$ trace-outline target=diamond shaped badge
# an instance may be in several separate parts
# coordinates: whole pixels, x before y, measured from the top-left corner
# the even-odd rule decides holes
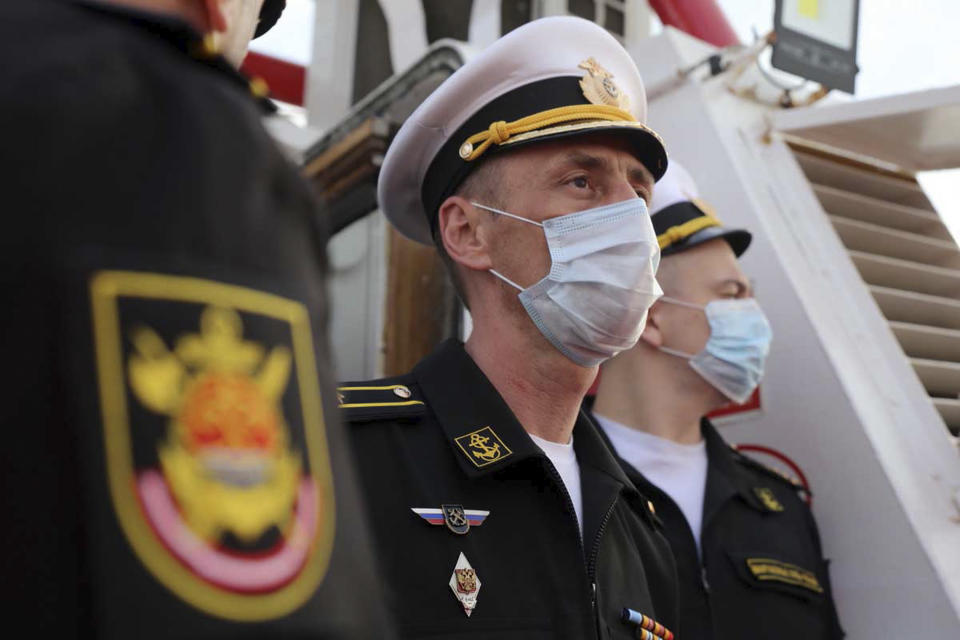
[[[476,573],[463,553],[461,551],[449,582],[450,587],[457,599],[463,607],[465,613],[469,618],[477,603],[477,598],[481,583]]]

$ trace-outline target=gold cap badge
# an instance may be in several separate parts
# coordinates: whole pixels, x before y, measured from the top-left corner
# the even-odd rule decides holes
[[[618,86],[613,80],[613,75],[601,66],[592,56],[577,66],[588,73],[581,79],[579,83],[584,95],[591,104],[613,106],[629,112],[630,104],[629,98]]]

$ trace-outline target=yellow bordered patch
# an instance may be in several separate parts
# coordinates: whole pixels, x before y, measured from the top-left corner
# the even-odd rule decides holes
[[[509,456],[513,453],[489,426],[485,426],[470,433],[455,438],[456,443],[462,452],[476,467],[480,468],[499,461]]]
[[[823,589],[814,573],[796,565],[769,558],[746,558],[745,562],[751,574],[759,581],[774,581],[804,588],[817,593],[823,593]]]
[[[110,494],[123,532],[141,562],[165,587],[203,612],[237,621],[268,620],[291,612],[312,596],[326,574],[334,540],[334,494],[309,316],[302,303],[260,291],[201,279],[139,272],[105,271],[94,274],[90,283],[98,374]]]

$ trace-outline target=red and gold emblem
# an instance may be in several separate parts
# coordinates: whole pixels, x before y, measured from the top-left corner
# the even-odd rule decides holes
[[[477,583],[475,570],[468,568],[464,569],[455,569],[455,571],[457,582],[457,592],[463,594],[473,594],[477,589],[476,583]]]
[[[312,596],[326,571],[333,540],[333,492],[308,314],[300,303],[261,292],[205,280],[129,272],[101,272],[91,281],[95,332],[111,494],[123,531],[142,562],[159,580],[180,597],[206,612],[235,620],[263,620],[287,614]]]
[[[461,551],[449,582],[449,585],[454,595],[463,608],[465,614],[470,617],[477,603],[478,594],[481,584],[476,572]]]

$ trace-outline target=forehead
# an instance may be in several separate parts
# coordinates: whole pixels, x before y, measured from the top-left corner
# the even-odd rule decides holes
[[[739,280],[745,282],[746,278],[730,245],[723,238],[716,238],[690,249],[663,257],[657,275],[667,284],[677,287],[702,286],[707,287],[730,280]]]
[[[607,133],[596,133],[576,136],[535,143],[505,152],[502,156],[520,164],[539,164],[548,163],[552,165],[570,162],[582,161],[590,157],[623,162],[626,169],[632,171],[639,171],[652,183],[654,178],[639,159],[639,151],[628,137]]]

